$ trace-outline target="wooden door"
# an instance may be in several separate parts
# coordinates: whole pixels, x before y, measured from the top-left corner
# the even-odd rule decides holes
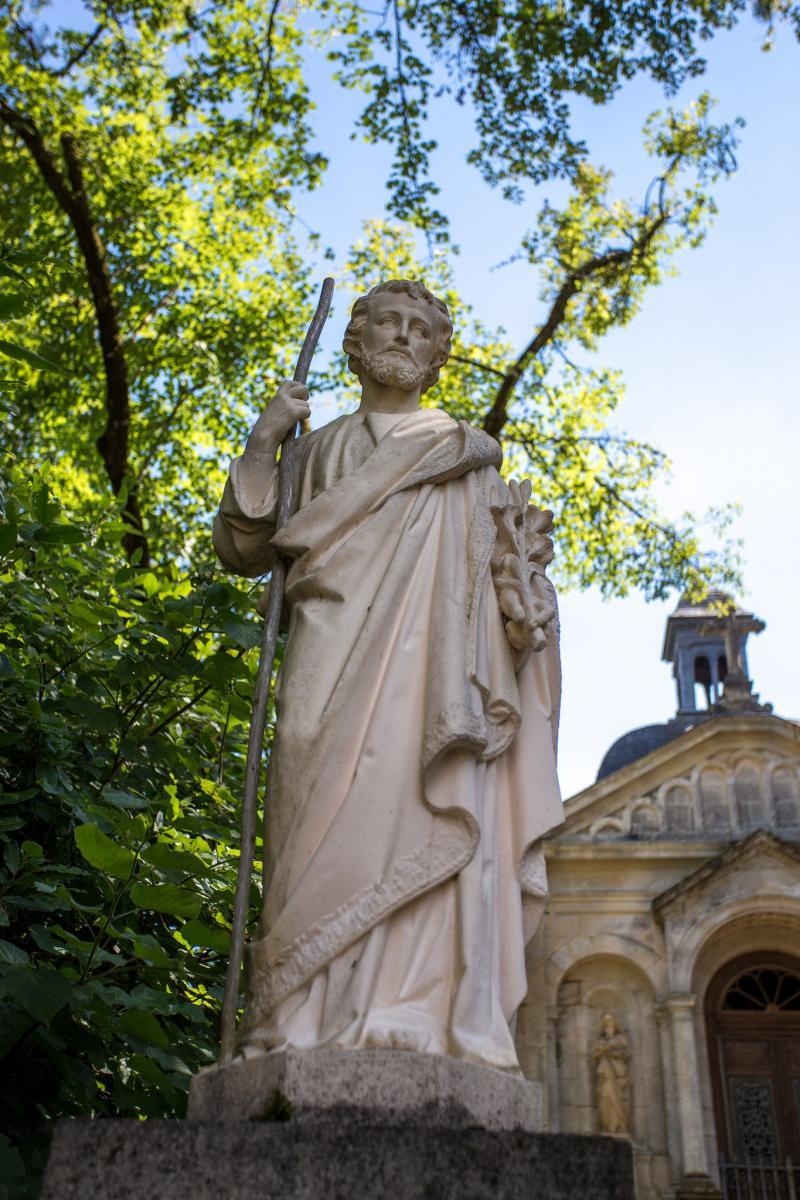
[[[716,975],[705,1001],[716,1120],[720,1152],[729,1161],[782,1163],[787,1156],[800,1163],[800,961],[778,953],[769,955],[749,955],[727,965]]]

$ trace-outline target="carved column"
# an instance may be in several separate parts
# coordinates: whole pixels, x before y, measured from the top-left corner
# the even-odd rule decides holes
[[[546,1009],[547,1022],[547,1127],[550,1132],[560,1132],[559,1050],[558,1043],[559,1032],[560,1006],[552,1005]]]
[[[691,995],[669,997],[667,1004],[671,1017],[676,1092],[684,1177],[676,1193],[676,1200],[688,1200],[692,1197],[721,1198],[721,1194],[709,1177],[706,1150],[694,1023],[695,996]]]
[[[575,1066],[576,1074],[574,1083],[577,1106],[577,1127],[572,1131],[584,1133],[594,1133],[597,1129],[594,1094],[594,1066],[591,1055],[594,1031],[590,1024],[593,1014],[582,1002],[573,1008],[575,1047],[579,1048],[575,1057]]]
[[[673,1179],[677,1180],[681,1174],[681,1140],[677,1101],[674,1053],[672,1039],[671,1014],[667,1005],[659,1005],[654,1011],[658,1026],[666,1129],[668,1153]]]

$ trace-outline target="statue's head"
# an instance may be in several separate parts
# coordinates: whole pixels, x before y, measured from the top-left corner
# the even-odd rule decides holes
[[[603,1034],[607,1039],[619,1033],[619,1027],[614,1016],[606,1012],[602,1018],[602,1030]]]
[[[421,395],[437,382],[440,369],[449,357],[453,328],[446,306],[419,281],[405,280],[390,280],[378,285],[355,302],[343,341],[343,347],[349,358],[349,367],[361,380],[365,374],[376,382],[410,391],[418,387]]]

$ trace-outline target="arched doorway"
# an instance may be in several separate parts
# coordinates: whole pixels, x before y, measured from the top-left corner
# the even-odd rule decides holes
[[[729,1163],[740,1163],[745,1170],[759,1164],[777,1179],[776,1169],[784,1167],[787,1158],[800,1165],[800,960],[783,953],[751,953],[728,963],[716,973],[707,991],[705,1007],[716,1125],[721,1157]]]

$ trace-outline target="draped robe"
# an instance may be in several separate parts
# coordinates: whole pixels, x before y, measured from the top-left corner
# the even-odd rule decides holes
[[[513,1070],[518,1067],[510,1026],[526,991],[525,950],[543,912],[546,884],[540,839],[563,819],[554,762],[560,686],[557,629],[551,628],[547,646],[516,673],[489,567],[496,533],[491,508],[508,492],[499,475],[500,449],[488,435],[435,410],[421,410],[398,418],[356,411],[300,439],[295,448],[297,512],[275,535],[276,473],[256,496],[244,481],[240,460],[234,461],[214,531],[218,555],[233,571],[252,576],[268,570],[275,548],[290,559],[286,593],[291,622],[277,691],[277,730],[270,763],[270,792],[265,837],[265,898],[258,936],[248,949],[248,988],[243,1039],[245,1053],[287,1046],[387,1046],[451,1054]]]

